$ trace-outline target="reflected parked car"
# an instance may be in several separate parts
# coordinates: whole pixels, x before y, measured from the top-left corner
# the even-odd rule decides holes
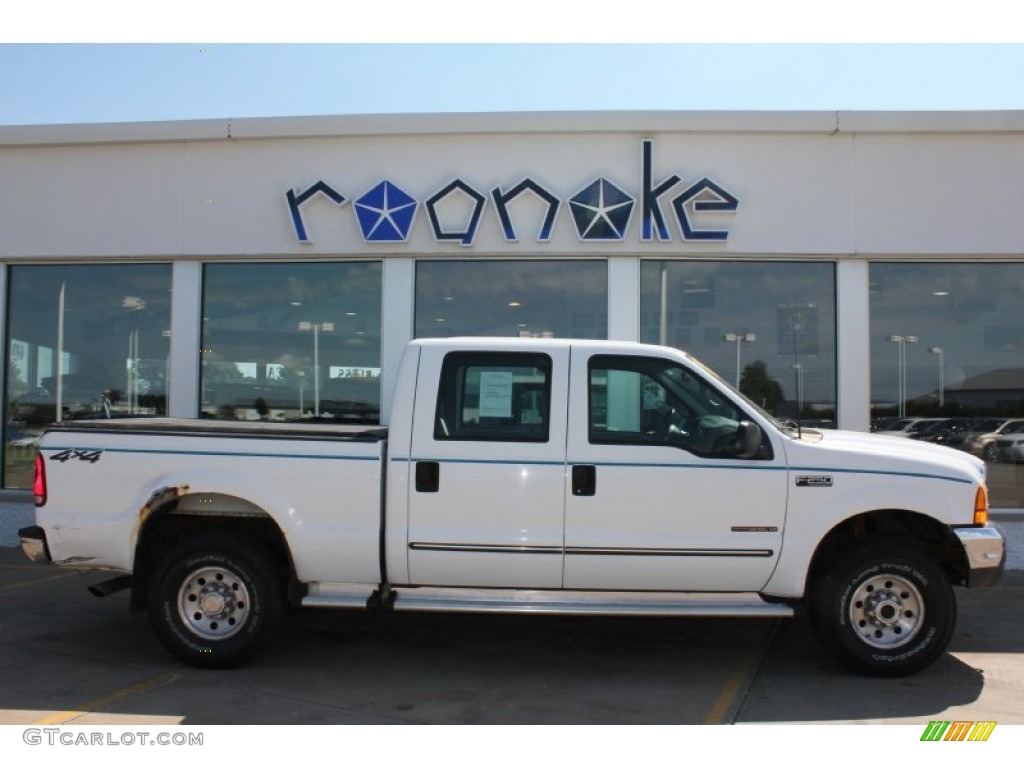
[[[996,461],[1015,463],[1024,462],[1024,421],[1019,420],[1010,423],[1011,425],[996,437],[993,443]]]
[[[1002,435],[1011,432],[1015,432],[1020,428],[1024,427],[1024,419],[1007,419],[1000,421],[996,427],[987,432],[976,433],[966,439],[964,446],[969,452],[987,461],[997,461],[995,441]]]
[[[973,453],[972,447],[976,439],[982,435],[992,433],[1002,425],[1008,419],[1000,417],[974,417],[969,420],[969,426],[965,430],[952,435],[946,442],[947,446]]]
[[[871,432],[893,431],[900,430],[915,420],[911,418],[904,418],[892,416],[893,417],[882,417],[873,421],[871,427]]]
[[[936,422],[949,421],[946,419],[935,417],[930,418],[913,418],[901,419],[902,425],[894,427],[886,424],[889,428],[877,431],[875,434],[908,437],[914,437],[922,430]]]
[[[910,436],[915,439],[941,445],[948,445],[953,438],[968,431],[972,423],[972,419],[960,417],[956,418],[939,419],[931,423],[925,425],[915,433]]]

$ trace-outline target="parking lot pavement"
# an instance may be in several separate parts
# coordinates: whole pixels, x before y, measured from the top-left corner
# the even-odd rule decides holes
[[[922,674],[895,680],[864,679],[837,668],[815,643],[807,619],[631,619],[403,614],[376,615],[325,610],[294,611],[280,642],[249,666],[229,671],[203,671],[182,665],[161,649],[144,616],[128,612],[126,592],[98,600],[84,589],[102,577],[65,572],[28,563],[18,549],[0,549],[0,723],[24,725],[259,724],[590,724],[875,723],[926,724],[931,720],[994,720],[1002,724],[1024,724],[1020,692],[1024,687],[1024,571],[1008,572],[1001,586],[986,590],[957,590],[961,617],[949,653]]]

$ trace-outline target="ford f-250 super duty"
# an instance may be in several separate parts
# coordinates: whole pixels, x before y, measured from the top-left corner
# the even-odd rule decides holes
[[[897,675],[919,671],[943,653],[955,627],[954,585],[979,588],[998,581],[1005,558],[1002,534],[989,521],[983,462],[962,453],[902,438],[826,430],[797,430],[774,420],[692,357],[678,350],[630,343],[539,339],[452,339],[411,342],[402,358],[388,427],[153,419],[60,423],[46,431],[37,457],[36,524],[19,532],[29,558],[63,567],[113,570],[123,574],[91,588],[100,595],[131,586],[133,608],[147,610],[160,640],[174,655],[197,666],[228,666],[245,660],[266,644],[285,619],[287,604],[351,609],[680,616],[786,617],[805,607],[823,647],[843,665],[870,674]]]

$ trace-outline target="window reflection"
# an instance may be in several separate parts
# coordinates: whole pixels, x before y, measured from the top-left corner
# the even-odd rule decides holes
[[[544,336],[601,339],[607,336],[607,262],[589,261],[469,261],[419,262],[416,274],[415,333],[416,338],[466,336]]]
[[[700,456],[734,456],[737,433],[743,416],[732,404],[724,402],[720,393],[686,369],[669,361],[647,358],[598,355],[591,358],[589,369],[589,442],[593,444],[656,445],[675,447]]]
[[[835,344],[835,271],[832,263],[644,261],[641,268],[641,341],[670,345],[692,353],[771,414],[794,419],[799,414],[804,425],[834,426],[836,397]]]
[[[349,263],[227,264],[207,265],[204,271],[201,414],[208,418],[281,421],[305,419],[370,423],[379,421],[381,263]]]
[[[33,454],[43,427],[58,419],[110,418],[137,415],[165,415],[170,327],[171,269],[169,265],[15,266],[10,267],[7,376],[6,381],[7,412],[4,486],[10,488],[31,487]]]
[[[991,462],[988,477],[994,506],[1024,506],[1024,478],[1011,452],[999,450],[1003,436],[1024,413],[1024,322],[1020,310],[1024,293],[1024,264],[974,263],[935,263],[931,264],[875,263],[870,270],[871,312],[871,367],[873,428],[964,450]]]

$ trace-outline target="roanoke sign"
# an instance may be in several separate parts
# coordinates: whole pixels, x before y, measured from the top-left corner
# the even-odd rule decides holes
[[[594,178],[565,200],[528,176],[507,187],[497,186],[485,193],[458,177],[421,202],[400,184],[385,178],[353,201],[322,179],[303,189],[289,189],[285,195],[295,235],[300,244],[313,242],[303,212],[303,205],[321,195],[340,208],[350,202],[362,237],[367,244],[407,243],[418,213],[422,209],[437,242],[451,242],[473,247],[489,202],[506,242],[518,242],[525,227],[513,214],[514,201],[526,194],[541,202],[542,217],[529,228],[538,243],[550,241],[560,212],[566,208],[578,239],[585,242],[611,242],[624,240],[633,217],[639,218],[641,242],[673,240],[668,222],[674,218],[681,241],[724,242],[729,238],[729,229],[697,227],[693,218],[698,213],[736,213],[740,200],[719,184],[706,177],[688,183],[676,173],[656,182],[653,171],[653,141],[641,141],[641,183],[638,196],[626,191],[604,177]]]

